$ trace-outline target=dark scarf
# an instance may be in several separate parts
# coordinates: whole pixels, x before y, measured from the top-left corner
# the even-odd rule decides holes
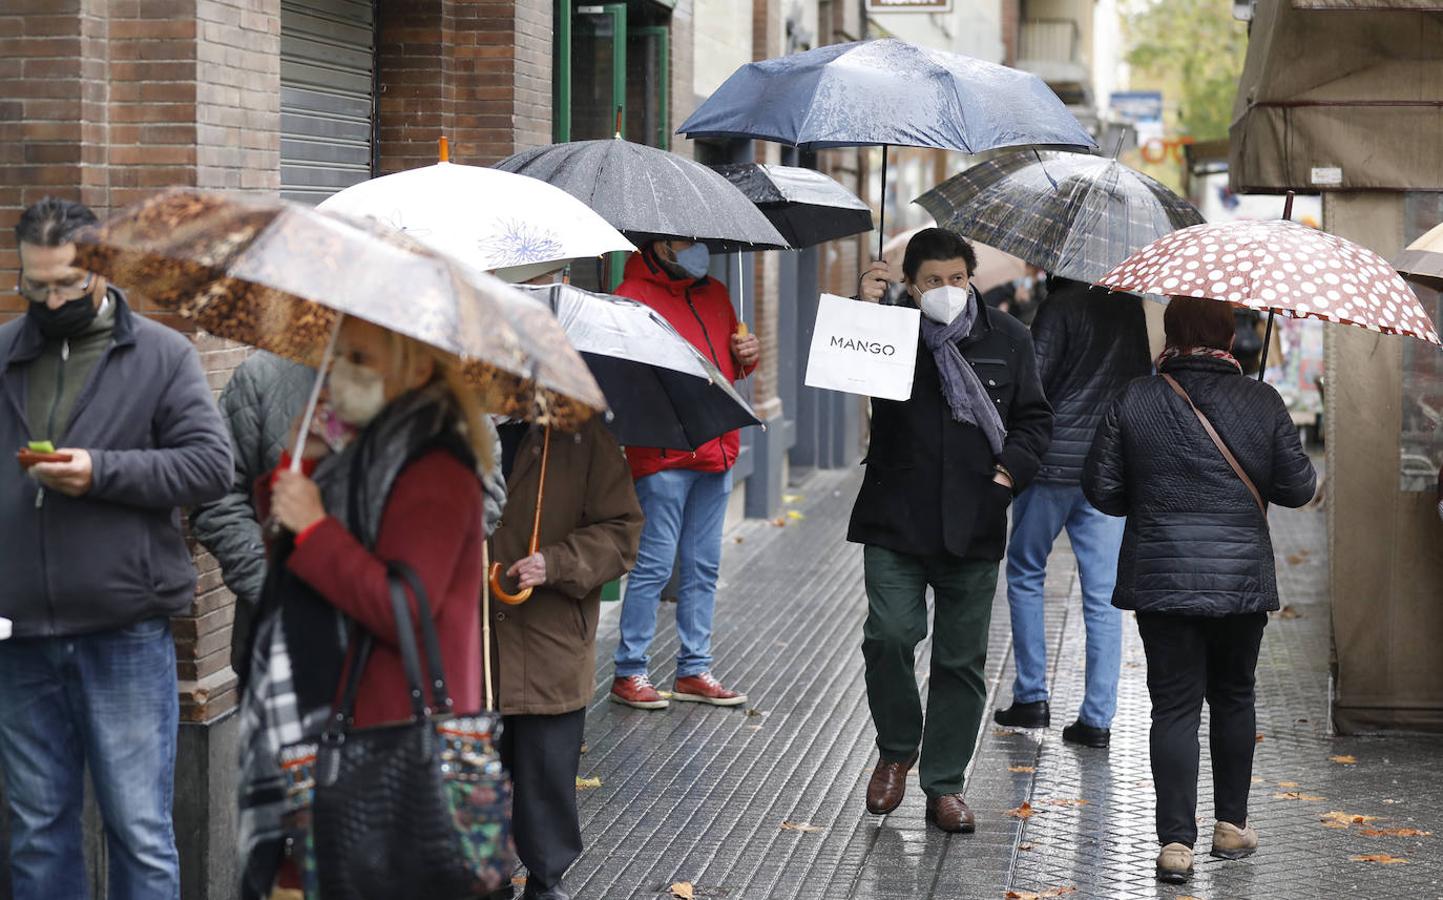
[[[1006,437],[1006,428],[994,404],[973,368],[961,355],[957,343],[970,334],[978,316],[984,315],[975,288],[969,288],[969,300],[962,312],[949,324],[940,324],[923,314],[921,321],[923,341],[932,353],[937,367],[943,393],[955,421],[972,425],[983,431],[994,457],[1000,456]]]
[[[327,458],[318,466],[314,476],[327,511],[368,549],[374,548],[384,509],[397,476],[412,460],[437,447],[446,449],[473,466],[473,454],[457,429],[458,420],[443,384],[436,383],[396,399],[340,453]],[[289,535],[275,547],[262,600],[262,616],[279,609],[292,665],[293,682],[301,714],[332,704],[344,664],[351,622],[301,579],[290,574],[285,564],[294,545]]]

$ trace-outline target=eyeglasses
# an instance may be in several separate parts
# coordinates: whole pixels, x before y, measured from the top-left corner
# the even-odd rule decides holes
[[[17,284],[17,292],[27,300],[38,303],[47,302],[52,291],[64,301],[71,301],[83,297],[91,290],[96,276],[92,273],[86,273],[84,278],[61,283],[36,283],[22,276]]]

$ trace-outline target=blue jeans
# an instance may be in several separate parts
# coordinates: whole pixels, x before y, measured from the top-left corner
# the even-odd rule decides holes
[[[1007,578],[1016,671],[1013,702],[1026,703],[1047,700],[1044,586],[1048,556],[1058,535],[1065,526],[1077,560],[1082,591],[1086,644],[1085,697],[1077,718],[1091,727],[1109,728],[1115,711],[1121,660],[1122,613],[1111,605],[1125,520],[1103,514],[1086,501],[1080,486],[1036,482],[1018,496],[1013,505],[1013,527],[1007,555]]]
[[[686,677],[708,672],[712,666],[711,639],[716,587],[719,574],[723,525],[732,485],[731,472],[711,473],[683,470],[666,470],[639,479],[634,486],[645,518],[637,562],[629,576],[620,619],[620,638],[614,659],[617,678],[648,673],[648,650],[655,634],[657,612],[662,590],[670,579],[674,561],[680,568],[676,626],[679,643],[676,677]]]
[[[180,879],[172,816],[178,708],[175,654],[168,619],[155,617],[115,631],[64,638],[16,639],[0,642],[0,760],[11,827],[10,864],[15,900],[78,900],[89,896],[83,855],[82,812],[84,774],[88,766],[107,837],[109,900],[178,900]]]

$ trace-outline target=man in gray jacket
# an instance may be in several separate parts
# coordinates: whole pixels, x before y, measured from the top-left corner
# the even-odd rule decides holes
[[[74,268],[74,232],[97,220],[86,206],[47,198],[24,211],[16,228],[21,268],[17,291],[29,304],[25,315],[0,326],[0,449],[15,451],[46,441],[58,448],[46,461],[0,465],[0,615],[13,620],[13,637],[0,644],[0,762],[10,823],[12,892],[16,899],[86,896],[81,820],[84,772],[89,769],[107,838],[110,897],[179,898],[179,872],[171,813],[178,718],[176,663],[168,619],[193,603],[196,574],[181,532],[180,508],[216,498],[226,491],[232,467],[228,440],[196,352],[185,336],[134,314],[121,291],[95,274]]]
[[[222,498],[198,507],[191,516],[192,534],[218,561],[225,585],[236,595],[232,637],[232,668],[244,676],[245,654],[253,615],[258,606],[268,567],[260,527],[252,501],[256,479],[277,467],[293,421],[302,411],[316,375],[313,369],[260,350],[237,367],[220,396],[220,407],[229,428],[234,459],[234,473],[229,491]]]

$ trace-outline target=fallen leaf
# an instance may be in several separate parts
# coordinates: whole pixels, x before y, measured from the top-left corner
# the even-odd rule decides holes
[[[1339,811],[1329,811],[1321,816],[1320,820],[1325,824],[1338,823],[1329,827],[1347,827],[1352,824],[1364,824],[1377,820],[1377,816],[1357,815]]]
[[[586,790],[599,788],[602,784],[600,777],[594,777],[584,778],[577,775],[575,784],[577,790]]]
[[[589,753],[589,743],[583,742],[581,746],[580,753],[584,755]]]
[[[1034,766],[1014,765],[1008,767],[1009,771],[1015,773],[1036,773],[1036,767]]]
[[[694,886],[689,882],[677,882],[670,885],[670,891],[673,898],[678,898],[678,900],[695,900]]]
[[[1275,793],[1273,795],[1274,799],[1303,801],[1312,802],[1321,802],[1327,799],[1321,796],[1305,794],[1300,792],[1290,791],[1291,792]]]
[[[788,510],[786,514],[787,518],[794,520],[801,520],[805,519],[805,514],[797,510]]]
[[[1024,802],[1017,808],[1011,809],[1007,811],[1008,815],[1016,818],[1023,819],[1029,818],[1035,813],[1030,802]]]
[[[1356,764],[1357,761],[1355,757],[1351,755],[1335,755],[1330,757],[1330,761],[1343,765],[1351,765]]]
[[[784,494],[782,499],[784,504],[794,504],[804,499],[803,495],[799,494]]]
[[[1279,787],[1288,788],[1294,788],[1299,786],[1298,782],[1288,781],[1283,781],[1278,783]]]
[[[1030,842],[1023,842],[1018,845],[1018,849],[1021,851],[1030,851],[1034,849],[1034,844]]]
[[[1383,799],[1381,802],[1388,805],[1392,805],[1397,803],[1398,801],[1392,799]]]
[[[1432,832],[1411,828],[1388,828],[1384,829],[1370,828],[1360,828],[1359,833],[1365,836],[1376,837],[1422,837],[1431,836]]]
[[[747,726],[749,731],[758,732],[762,730],[762,725],[751,725]]]
[[[1002,737],[1015,735],[1019,733],[1014,730],[1006,728],[994,728],[993,732],[994,736]]]
[[[745,538],[741,536],[737,536],[733,539],[735,544],[740,544],[744,543]]]
[[[1300,553],[1287,555],[1286,560],[1289,565],[1298,565],[1305,561],[1307,557]]]
[[[1005,895],[1006,900],[1041,900],[1076,893],[1078,889],[1074,886],[1050,888],[1040,892],[1026,892],[1008,891]]]
[[[670,691],[658,690],[658,695],[664,699],[672,699],[674,694]]]
[[[770,521],[772,525],[778,527],[785,527],[787,523],[786,517],[778,517]]]
[[[1330,820],[1326,820],[1322,822],[1324,827],[1334,829],[1346,829],[1350,826],[1345,822],[1336,821]]]
[[[745,713],[747,717],[760,717],[766,715],[766,712],[753,707],[747,709]]]
[[[781,830],[808,833],[820,832],[826,830],[822,827],[808,823],[803,823],[788,821],[781,822]]]
[[[1049,805],[1061,807],[1081,807],[1087,805],[1089,801],[1085,799],[1048,799],[1043,802]]]
[[[1393,856],[1385,853],[1379,853],[1377,854],[1367,854],[1350,856],[1350,860],[1357,862],[1367,862],[1376,863],[1384,865],[1403,864],[1408,863],[1408,859]]]
[[[1251,778],[1251,783],[1255,784],[1259,784],[1264,783],[1265,779],[1256,775]]]
[[[519,887],[524,887],[527,881],[527,877],[523,875],[517,875],[512,877],[512,885]]]
[[[1264,741],[1265,737],[1263,733],[1260,732],[1255,735],[1255,742],[1260,742]]]

